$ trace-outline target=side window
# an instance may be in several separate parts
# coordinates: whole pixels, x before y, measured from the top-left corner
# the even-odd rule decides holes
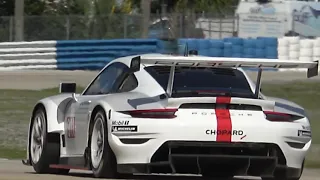
[[[117,80],[123,73],[127,72],[129,68],[124,64],[117,62],[113,64],[112,64],[105,69],[94,81],[89,87],[84,94],[85,95],[90,95],[105,94],[109,93],[112,89],[114,85]]]
[[[133,75],[135,74],[130,74],[123,82],[121,86],[119,88],[118,92],[127,92],[131,91],[137,87],[138,86],[138,82],[135,76]]]

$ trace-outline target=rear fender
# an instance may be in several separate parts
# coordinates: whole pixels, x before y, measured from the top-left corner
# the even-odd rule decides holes
[[[93,122],[93,121],[95,114],[99,108],[101,108],[105,111],[106,119],[107,120],[106,124],[108,124],[109,118],[111,116],[112,112],[113,108],[112,110],[111,104],[110,106],[105,100],[102,100],[97,102],[93,104],[92,104],[89,116],[87,117],[89,117],[89,121],[87,129],[87,144],[89,147],[90,131],[90,127]]]
[[[280,112],[296,115],[301,116],[307,117],[307,115],[305,109],[301,106],[291,101],[285,99],[274,97],[266,96],[266,99],[269,100],[275,101],[275,111]]]

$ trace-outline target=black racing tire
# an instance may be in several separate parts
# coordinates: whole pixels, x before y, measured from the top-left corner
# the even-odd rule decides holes
[[[271,178],[263,178],[262,176],[262,180],[300,180],[304,169],[304,166],[305,160],[304,160],[301,167],[301,171],[298,177],[291,177],[289,178],[282,174],[276,174],[275,177]]]
[[[89,141],[89,150],[90,148],[89,156],[90,164],[93,174],[94,178],[117,178],[120,176],[117,172],[117,163],[116,158],[108,142],[108,129],[106,121],[107,120],[106,115],[104,110],[100,109],[94,114],[94,118],[90,126],[89,133],[90,136]],[[103,143],[100,148],[103,147],[103,151],[101,148],[100,150],[102,154],[101,155],[100,160],[95,160],[94,156],[98,154],[92,154],[97,152],[93,149],[93,148],[95,141],[100,141],[95,139],[95,135],[99,133],[94,129],[99,127],[97,126],[101,127],[100,129],[100,135],[104,136],[100,138],[103,139]],[[101,132],[102,128],[103,132]]]
[[[295,178],[291,178],[279,177],[276,177],[272,178],[260,178],[263,180],[300,180],[300,177]]]
[[[70,170],[68,169],[54,169],[49,167],[50,164],[58,164],[59,162],[60,154],[60,141],[58,141],[59,143],[55,142],[49,142],[48,139],[50,135],[47,131],[47,121],[45,109],[42,107],[38,107],[40,108],[37,108],[32,118],[31,124],[29,144],[29,151],[30,161],[32,166],[36,173],[42,174],[46,173],[53,174],[68,174]],[[37,146],[39,147],[42,146],[40,155],[37,155],[40,157],[35,159],[35,154],[31,151],[33,151],[33,147],[31,147],[37,143],[38,143],[42,144]],[[37,133],[37,134],[42,136],[42,141],[40,138],[40,143],[39,141],[39,136],[37,140],[35,140],[36,138],[34,133]],[[34,126],[39,124],[39,122],[42,124],[37,127],[41,127],[42,129],[38,128],[36,132],[36,128]],[[34,137],[34,142],[32,142],[32,141]],[[38,134],[37,131],[39,132]]]
[[[234,176],[232,175],[225,175],[215,174],[207,173],[203,173],[202,176],[204,179],[218,179],[229,180],[233,179]]]

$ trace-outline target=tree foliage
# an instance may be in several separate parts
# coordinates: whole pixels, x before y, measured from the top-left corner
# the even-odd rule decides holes
[[[3,16],[10,16],[14,14],[14,1],[12,0],[0,0],[0,15]]]
[[[141,31],[142,16],[135,12],[141,13],[141,0],[123,0],[120,5],[117,0],[53,0],[24,0],[25,12],[25,40],[50,39],[83,38],[81,39],[90,38],[98,39],[103,38],[123,38],[124,36],[122,32],[126,31],[127,37],[138,38]],[[166,6],[167,13],[176,12],[183,13],[187,12],[200,13],[205,12],[219,14],[228,14],[231,5],[239,0],[151,0],[151,13],[154,14],[161,11],[163,2]],[[0,16],[14,16],[14,10],[15,0],[0,0]],[[4,36],[8,36],[9,28],[9,22],[8,18],[0,18],[0,26],[0,30],[6,32]],[[130,14],[130,16],[125,16],[125,14]]]
[[[140,0],[123,0],[121,4],[117,4],[116,0],[58,0],[60,1],[52,0],[25,0],[25,15],[55,15],[78,14],[82,14],[86,15],[99,14],[122,13],[128,14],[135,10],[140,11]],[[151,7],[151,13],[155,13],[160,11],[162,3],[165,3],[167,6],[167,12],[172,12],[176,11],[180,12],[186,10],[190,10],[197,13],[202,12],[214,12],[223,13],[229,9],[233,5],[235,5],[236,0],[152,0]],[[14,15],[14,8],[15,0],[0,0],[0,16],[10,16]]]

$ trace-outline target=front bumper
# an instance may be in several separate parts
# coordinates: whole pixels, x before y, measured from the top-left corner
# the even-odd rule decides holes
[[[300,174],[300,169],[290,168],[286,167],[286,160],[278,145],[273,144],[259,143],[228,143],[206,142],[169,141],[161,146],[153,155],[150,163],[138,164],[118,164],[118,171],[122,173],[145,173],[149,174],[154,173],[187,174],[203,174],[209,172],[215,174],[227,174],[249,176],[272,177],[276,171],[285,171],[289,177],[296,177]]]

